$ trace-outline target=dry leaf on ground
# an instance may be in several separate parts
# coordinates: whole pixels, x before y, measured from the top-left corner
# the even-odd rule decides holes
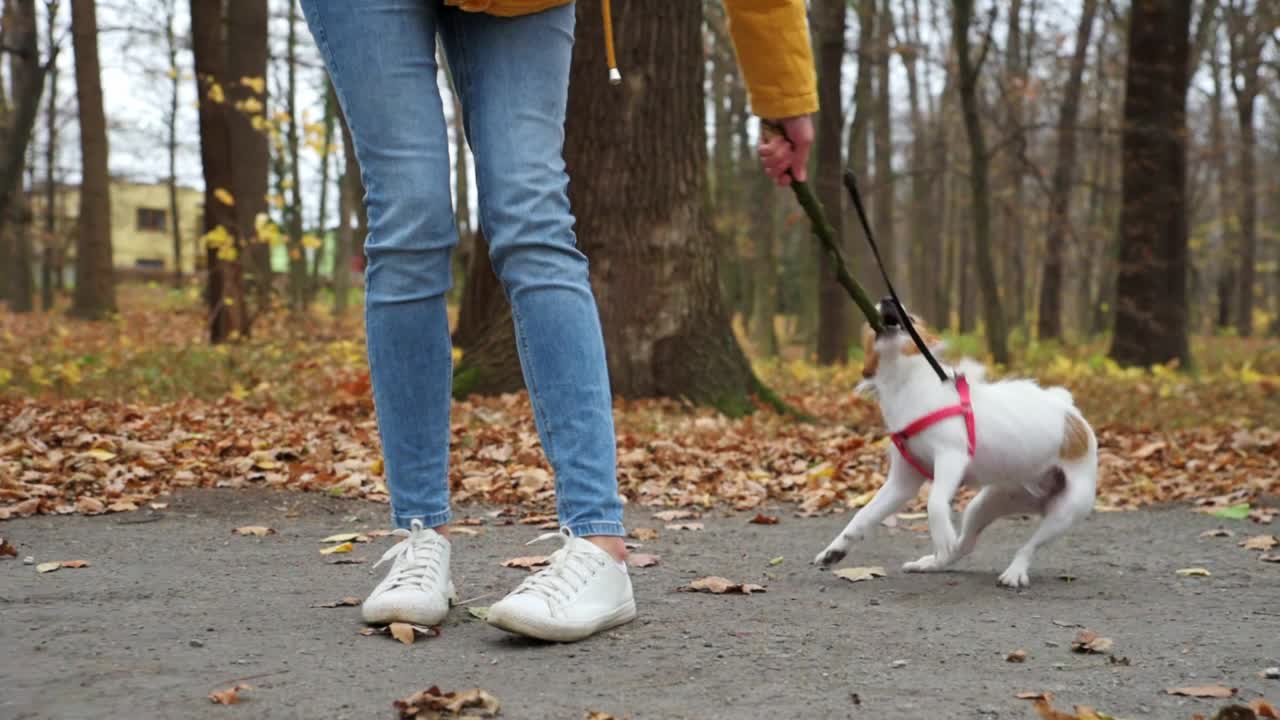
[[[1217,528],[1215,529],[1207,530],[1199,534],[1199,537],[1203,538],[1218,537],[1234,537],[1234,532],[1225,528]]]
[[[401,623],[397,622],[389,624],[389,632],[394,638],[404,644],[408,645],[413,643],[415,639],[415,632],[413,626],[408,623]]]
[[[1009,653],[1006,657],[1006,661],[1012,663],[1024,663],[1028,656],[1025,650],[1020,649]]]
[[[658,565],[661,557],[657,555],[632,553],[628,559],[628,564],[634,567],[642,568]]]
[[[480,535],[482,531],[469,527],[453,527],[449,529],[449,533],[452,537],[454,535],[471,536],[476,536]]]
[[[833,575],[852,582],[857,582],[886,576],[885,568],[881,566],[874,566],[870,567],[856,567],[844,568],[833,571]]]
[[[1053,696],[1051,692],[1032,692],[1024,691],[1015,694],[1015,698],[1025,700],[1051,700]]]
[[[73,560],[61,561],[61,566],[65,568],[74,569],[89,567],[90,565],[89,561],[81,559]]]
[[[1249,704],[1249,708],[1252,709],[1259,718],[1271,720],[1280,720],[1280,711],[1264,699],[1259,699],[1252,700]]]
[[[344,542],[337,545],[321,549],[320,552],[323,555],[339,554],[352,552],[354,548],[354,544],[350,542]]]
[[[334,534],[322,539],[318,542],[325,543],[362,542],[370,542],[370,537],[357,532],[350,532]]]
[[[1048,698],[1040,698],[1034,700],[1034,709],[1042,720],[1082,720],[1079,715],[1062,712],[1054,708]]]
[[[1073,652],[1088,654],[1103,654],[1111,652],[1114,643],[1112,639],[1098,636],[1096,632],[1086,629],[1080,631],[1072,642],[1071,647]]]
[[[17,557],[18,553],[16,549],[7,539],[0,537],[0,558],[5,557]]]
[[[761,513],[757,513],[748,523],[754,524],[771,525],[779,523],[779,517],[765,515]]]
[[[1280,563],[1280,554],[1267,553],[1259,556],[1259,560],[1263,562],[1276,563]]]
[[[498,717],[500,710],[500,701],[486,690],[478,688],[457,692],[444,693],[436,685],[425,690],[395,701],[393,705],[402,720],[437,718],[469,717],[474,718],[489,718]]]
[[[1211,576],[1210,571],[1202,567],[1190,567],[1190,568],[1177,569],[1176,574],[1185,577],[1207,577]]]
[[[240,700],[238,695],[240,691],[253,690],[251,685],[240,683],[228,688],[211,692],[208,697],[214,704],[228,705],[237,704]]]
[[[502,561],[502,566],[510,568],[531,569],[544,566],[548,564],[550,560],[549,556],[525,556],[512,558]]]
[[[467,608],[469,614],[473,617],[482,621],[487,619],[490,608],[490,606],[471,606]]]
[[[335,601],[312,605],[313,608],[332,608],[352,606],[357,606],[361,604],[362,600],[357,597],[348,596]]]
[[[654,518],[664,522],[671,522],[676,520],[695,519],[701,517],[701,514],[695,511],[680,509],[668,510],[654,513]]]
[[[709,576],[694,580],[679,590],[689,592],[706,592],[714,594],[725,594],[736,593],[749,595],[755,592],[765,592],[766,588],[760,585],[745,583],[736,583],[720,576]]]
[[[629,532],[629,536],[634,539],[642,541],[650,541],[658,539],[659,535],[658,531],[656,529],[644,527],[637,527],[639,528],[634,528]]]
[[[1207,685],[1205,686],[1193,686],[1169,688],[1165,690],[1166,694],[1199,698],[1231,698],[1237,690],[1220,685]]]
[[[243,536],[249,536],[264,537],[276,533],[275,529],[265,526],[242,526],[234,529],[232,533]]]
[[[392,623],[386,626],[366,627],[361,629],[358,634],[363,636],[386,635],[391,635],[397,640],[405,644],[412,644],[418,635],[429,638],[438,637],[441,633],[440,628],[415,625],[408,623]]]
[[[58,561],[51,562],[39,563],[36,567],[38,573],[47,573],[56,571],[62,567],[62,563]]]
[[[618,720],[615,716],[607,712],[588,710],[584,717],[584,720]]]
[[[1280,539],[1272,535],[1259,535],[1257,536],[1252,536],[1240,542],[1239,545],[1249,550],[1269,550],[1280,544]]]
[[[686,522],[682,523],[676,523],[668,524],[664,527],[669,530],[677,530],[700,531],[704,529],[704,524],[701,522]]]

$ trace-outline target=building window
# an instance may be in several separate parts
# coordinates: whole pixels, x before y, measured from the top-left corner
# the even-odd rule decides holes
[[[165,231],[166,227],[166,211],[162,209],[148,208],[137,208],[137,230],[142,231]]]

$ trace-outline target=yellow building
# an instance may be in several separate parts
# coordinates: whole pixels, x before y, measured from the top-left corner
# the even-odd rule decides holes
[[[169,191],[166,183],[139,183],[113,178],[110,189],[113,259],[115,269],[126,271],[174,271],[174,256]],[[178,191],[179,228],[182,245],[182,272],[189,273],[204,266],[204,252],[200,242],[204,195],[202,190],[179,186]],[[55,202],[55,225],[57,234],[66,240],[69,255],[74,255],[74,238],[78,228],[79,186],[66,185],[58,187]],[[31,193],[30,198],[36,228],[43,228],[45,193],[39,186]]]

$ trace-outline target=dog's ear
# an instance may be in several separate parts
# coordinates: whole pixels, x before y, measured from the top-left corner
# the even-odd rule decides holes
[[[862,342],[864,353],[864,362],[862,372],[863,378],[870,378],[874,376],[877,370],[879,361],[879,353],[875,346],[876,336],[875,332],[869,324],[863,326],[862,335]]]

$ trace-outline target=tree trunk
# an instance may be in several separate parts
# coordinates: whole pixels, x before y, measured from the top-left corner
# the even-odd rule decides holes
[[[354,233],[351,224],[351,217],[356,208],[362,206],[362,187],[359,168],[350,132],[340,105],[336,108],[343,145],[344,169],[341,179],[339,222],[334,264],[334,297],[333,316],[338,317],[345,315],[350,293],[351,269],[351,257],[355,247]]]
[[[778,259],[775,252],[778,229],[775,212],[776,190],[771,180],[761,172],[750,184],[754,195],[751,236],[753,241],[753,253],[750,270],[753,276],[752,285],[753,291],[751,319],[748,329],[752,347],[758,357],[772,357],[777,355],[779,348],[774,323],[778,311],[777,288],[777,273]]]
[[[203,230],[206,236],[212,238],[222,234],[224,245],[207,247],[208,281],[206,297],[211,342],[218,343],[248,335],[250,329],[244,282],[243,244],[236,232],[237,222],[235,206],[227,201],[234,183],[233,150],[228,109],[224,95],[228,77],[226,52],[222,29],[222,2],[191,2],[191,30],[196,79],[202,168],[205,185]]]
[[[267,211],[268,170],[270,161],[268,136],[255,127],[255,117],[259,125],[266,116],[267,90],[266,80],[268,56],[268,4],[266,0],[231,0],[227,5],[227,94],[232,103],[232,110],[227,112],[231,145],[235,150],[235,161],[231,167],[232,176],[236,233],[243,243],[246,293],[252,292],[256,312],[260,313],[270,308],[272,291],[271,247],[256,235],[256,218]]]
[[[82,174],[75,278],[76,284],[70,314],[87,319],[101,319],[116,311],[112,258],[111,211],[109,194],[108,149],[98,53],[96,11],[96,0],[78,0],[72,3],[72,29],[79,116]]]
[[[936,290],[942,275],[934,265],[927,261],[930,249],[941,250],[937,247],[930,247],[929,224],[937,210],[929,205],[933,184],[936,180],[936,170],[929,167],[929,130],[922,106],[918,68],[922,46],[916,33],[920,22],[918,5],[908,9],[904,1],[904,23],[907,43],[901,48],[901,56],[906,70],[910,116],[911,141],[910,148],[910,210],[908,216],[907,276],[915,280],[912,296],[914,303],[936,326],[944,323],[945,319],[939,316],[935,301]],[[939,251],[935,257],[943,257]]]
[[[1239,292],[1236,323],[1239,334],[1246,337],[1252,334],[1256,287],[1257,233],[1257,188],[1255,164],[1256,140],[1254,109],[1257,97],[1261,90],[1260,75],[1263,48],[1269,28],[1264,20],[1268,15],[1262,8],[1262,2],[1252,9],[1246,0],[1231,0],[1226,6],[1226,25],[1230,51],[1231,85],[1235,97],[1240,134],[1238,167],[1239,173],[1239,215],[1240,235],[1238,288]]]
[[[309,297],[313,303],[320,287],[320,268],[324,260],[324,253],[327,242],[327,219],[330,176],[330,156],[329,149],[332,143],[335,117],[336,96],[331,83],[326,75],[326,90],[324,106],[321,160],[321,173],[317,215],[316,233],[321,242],[313,255],[308,288]]]
[[[183,265],[182,261],[183,247],[178,196],[177,163],[178,142],[177,123],[181,77],[181,70],[178,64],[179,43],[174,27],[176,20],[177,0],[168,0],[165,4],[165,35],[170,97],[166,120],[168,172],[166,180],[169,203],[168,228],[171,236],[173,255],[173,282],[175,289],[183,285]]]
[[[1002,229],[999,254],[1003,259],[997,279],[1003,281],[1012,324],[1015,328],[1023,326],[1025,321],[1025,274],[1023,270],[1024,247],[1030,239],[1026,235],[1024,217],[1026,203],[1024,181],[1029,129],[1026,125],[1026,91],[1028,78],[1024,55],[1022,0],[1012,0],[1009,4],[1005,53],[1004,81],[1006,89],[1007,132],[1011,134],[1011,147],[1001,163],[1003,180],[1008,185],[998,190],[998,194],[1008,199],[998,205],[1003,209]],[[1031,12],[1031,22],[1034,23],[1034,6]]]
[[[983,303],[983,316],[988,347],[996,364],[1007,364],[1009,357],[1007,349],[1007,332],[999,296],[992,254],[990,224],[989,162],[982,126],[978,98],[979,74],[990,43],[990,28],[985,34],[983,47],[976,61],[970,54],[969,32],[972,18],[973,0],[954,0],[953,39],[958,57],[960,94],[966,131],[969,140],[971,160],[970,179],[973,220],[973,247],[978,283]]]
[[[733,335],[720,294],[710,228],[703,203],[707,164],[704,121],[701,10],[700,3],[669,3],[661,14],[635,4],[613,4],[615,22],[629,30],[618,37],[618,56],[627,59],[623,85],[610,87],[602,78],[604,55],[599,0],[584,0],[577,5],[578,39],[572,65],[565,154],[580,246],[591,259],[592,282],[598,298],[614,392],[627,397],[672,396],[715,406],[732,415],[751,410],[751,393],[762,391]],[[498,324],[474,350],[469,348],[455,377],[455,392],[501,392],[521,386],[510,322]]]
[[[1174,360],[1190,362],[1186,297],[1188,242],[1186,203],[1186,104],[1191,0],[1136,0],[1130,17],[1123,137],[1123,195],[1120,226],[1121,252],[1116,294],[1116,321],[1110,356],[1122,365],[1143,366]]]
[[[849,123],[847,159],[848,167],[862,184],[870,177],[868,142],[874,108],[873,80],[876,9],[875,0],[859,0],[856,5],[859,28],[858,46],[854,50],[857,60],[852,116]],[[876,268],[874,256],[859,222],[845,223],[846,246],[852,243],[852,251],[847,257],[855,258],[853,272],[856,278],[873,297],[881,297],[888,292]],[[819,247],[817,257],[825,257],[825,252]]]
[[[1062,338],[1063,263],[1067,237],[1070,232],[1070,201],[1076,157],[1075,131],[1081,102],[1082,78],[1098,0],[1084,0],[1081,18],[1077,30],[1076,44],[1058,118],[1058,145],[1050,199],[1049,224],[1039,306],[1037,336],[1042,340]]]
[[[453,336],[454,345],[468,352],[477,345],[486,334],[492,331],[503,333],[510,331],[510,316],[504,291],[492,267],[486,241],[482,231],[477,229],[470,240],[473,250],[468,260],[467,274],[463,287],[458,319]],[[499,328],[490,327],[496,324],[503,326]]]
[[[290,2],[288,14],[288,28],[286,52],[287,84],[286,110],[288,117],[288,130],[286,134],[289,173],[288,182],[291,198],[286,208],[289,264],[289,307],[292,312],[303,311],[307,306],[306,286],[306,254],[302,243],[303,231],[302,223],[303,211],[302,204],[297,102],[297,85],[296,81],[297,63],[297,3]]]
[[[38,36],[33,0],[17,0],[6,3],[5,44],[17,50],[9,55],[12,94],[20,107],[16,123],[7,129],[11,132],[25,131],[30,135],[31,129],[18,126],[28,113],[33,121],[38,112],[40,95],[27,97],[23,94],[33,88],[42,87],[43,82],[32,78],[45,72],[39,61]],[[34,260],[31,233],[32,213],[19,179],[8,204],[8,212],[1,225],[7,224],[10,247],[10,257],[2,259],[9,265],[7,290],[10,312],[25,313],[34,311]],[[30,140],[22,140],[21,154],[13,159],[17,163],[16,172],[19,178],[28,167],[26,156]]]
[[[876,16],[876,95],[874,109],[874,143],[875,173],[873,207],[873,228],[890,277],[898,278],[904,297],[912,297],[914,279],[897,271],[901,249],[895,239],[894,217],[893,140],[892,132],[890,67],[892,56],[893,12],[889,0],[882,0]]]
[[[57,152],[58,126],[58,115],[57,111],[59,71],[56,62],[49,65],[49,93],[46,112],[45,184],[44,233],[41,264],[42,274],[41,291],[42,309],[47,312],[55,307],[54,278],[56,244],[56,220],[55,207],[57,192],[55,172]],[[56,41],[58,6],[56,2],[46,8],[46,45],[52,49]]]
[[[816,143],[817,162],[814,183],[818,198],[823,206],[837,242],[842,242],[843,198],[841,145],[842,119],[841,84],[845,34],[846,0],[815,0],[814,9],[820,111],[817,118]],[[851,331],[850,301],[836,279],[834,267],[828,253],[819,251],[817,284],[819,317],[817,359],[820,364],[842,364],[847,360]]]

